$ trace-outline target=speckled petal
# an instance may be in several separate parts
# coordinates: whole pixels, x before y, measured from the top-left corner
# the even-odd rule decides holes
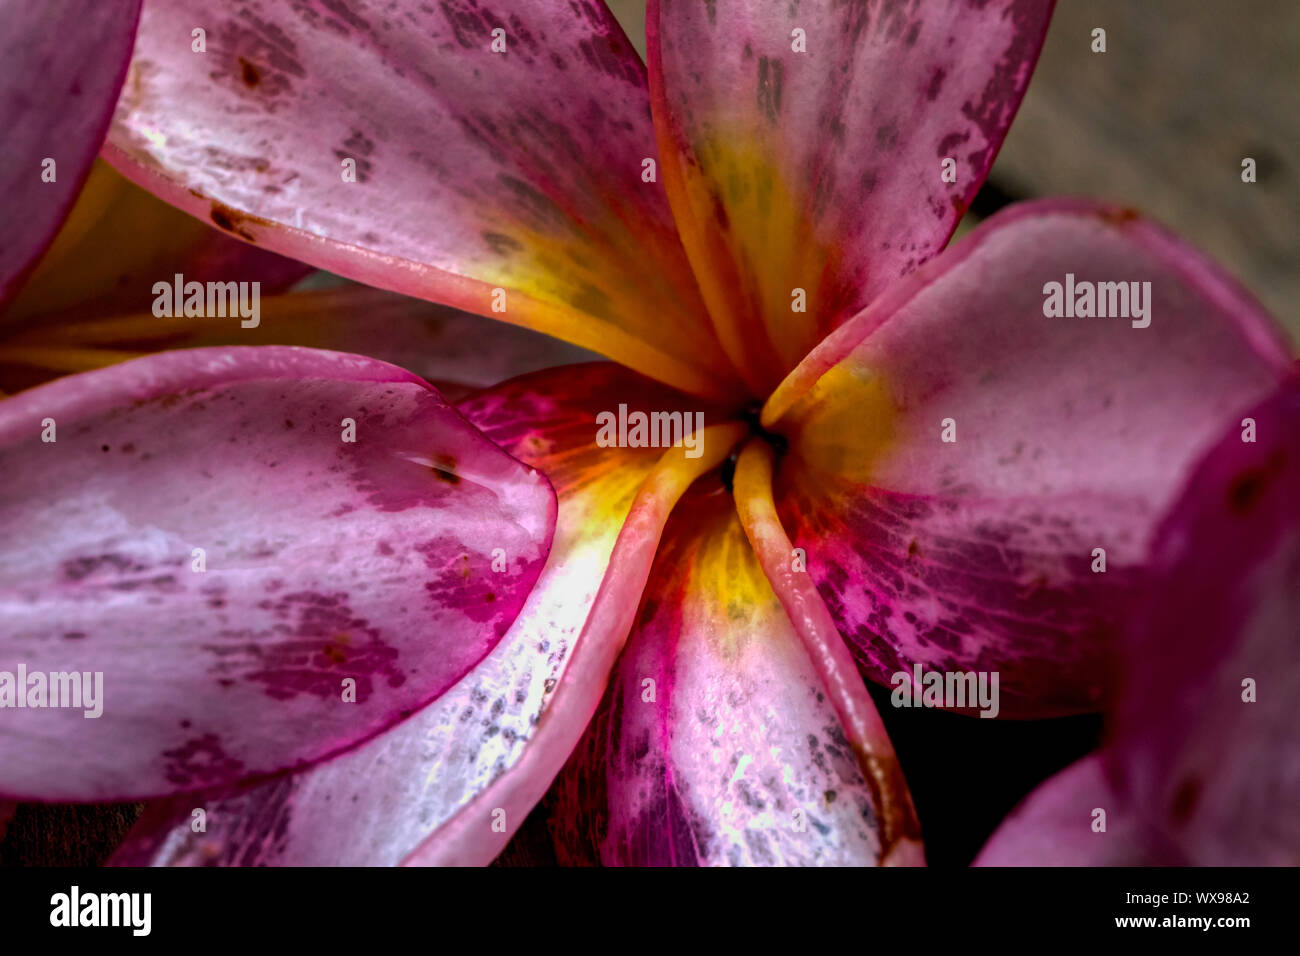
[[[0,660],[0,795],[56,801],[136,799],[226,784],[314,763],[371,738],[442,694],[486,655],[507,632],[541,571],[553,531],[554,496],[544,477],[498,449],[417,377],[384,363],[339,353],[267,347],[173,352],[54,382],[0,404]],[[57,710],[6,707],[4,677],[29,673],[88,673],[95,702]]]
[[[763,573],[737,517],[734,501],[716,480],[704,480],[682,501],[665,531],[636,624],[599,711],[555,791],[550,820],[563,863],[591,862],[592,853],[604,865],[872,865],[881,854],[876,808],[856,758],[808,656]]]
[[[124,173],[171,203],[239,237],[360,281],[550,333],[700,394],[732,392],[738,386],[711,331],[657,175],[647,182],[656,151],[643,66],[610,13],[598,2],[448,0],[438,3],[367,0],[249,1],[220,10],[204,0],[147,0],[129,80],[114,123],[106,156]],[[207,53],[191,52],[190,31],[205,24]]]
[[[771,397],[762,419],[792,441],[775,483],[780,516],[795,545],[807,549],[809,573],[872,678],[885,684],[899,671],[998,671],[1002,716],[1042,716],[1098,709],[1108,693],[1110,640],[1159,517],[1224,424],[1269,393],[1291,367],[1291,357],[1267,316],[1218,269],[1162,230],[1130,213],[1081,200],[1024,204],[996,217],[824,341]],[[1046,283],[1066,283],[1068,274],[1077,282],[1150,282],[1146,328],[1127,317],[1050,317],[1044,314]]]
[[[89,5],[81,0],[0,0],[0,21],[5,25],[0,40],[0,126],[5,138],[5,172],[0,185],[0,306],[9,300],[52,239],[71,208],[103,140],[128,65],[141,0],[104,0]]]
[[[988,172],[1026,87],[1054,4],[1049,0],[960,0],[745,3],[738,0],[651,0],[647,17],[650,81],[665,183],[687,249],[724,348],[758,394],[766,394],[823,336],[878,296],[888,285],[940,252]],[[805,299],[803,311],[796,311],[797,289]],[[944,179],[946,159],[952,159],[950,182]]]
[[[489,391],[460,406],[466,417],[502,448],[543,471],[555,486],[559,508],[553,548],[537,585],[514,626],[488,658],[438,702],[372,742],[314,770],[240,794],[214,795],[204,803],[210,809],[207,834],[194,834],[189,825],[192,800],[153,806],[114,862],[129,864],[251,864],[390,865],[398,863],[430,834],[467,811],[476,796],[520,767],[576,656],[575,645],[591,620],[598,591],[610,572],[610,557],[637,493],[663,451],[596,446],[596,414],[625,402],[634,410],[689,409],[690,400],[609,363],[538,373]],[[491,812],[483,815],[478,863],[490,860],[523,820],[528,808],[502,816],[503,831],[494,831]],[[595,707],[603,688],[604,672],[592,687],[574,689]],[[581,724],[573,728],[569,747],[581,734]],[[538,779],[539,796],[551,779]]]
[[[869,786],[880,847],[878,858],[883,865],[917,865],[925,860],[916,811],[897,756],[882,719],[861,678],[853,654],[836,627],[833,618],[806,571],[805,553],[794,548],[777,514],[772,492],[775,451],[766,440],[752,439],[738,455],[733,478],[733,494],[739,518],[759,564],[805,650],[863,776]]]

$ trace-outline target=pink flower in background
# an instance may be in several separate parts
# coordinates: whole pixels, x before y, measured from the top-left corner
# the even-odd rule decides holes
[[[27,171],[59,136],[75,157],[47,199],[26,180],[0,188],[23,195],[32,229],[5,223],[4,291],[12,292],[52,237],[113,113],[102,155],[129,179],[236,239],[361,282],[544,332],[615,360],[540,370],[449,402],[419,376],[367,356],[314,349],[236,346],[178,350],[59,380],[0,402],[0,670],[103,672],[104,714],[35,708],[0,711],[0,796],[19,801],[155,800],[118,855],[118,862],[270,864],[484,863],[494,858],[555,780],[551,827],[561,860],[635,864],[921,863],[921,833],[898,761],[861,675],[884,685],[899,671],[997,673],[1000,716],[1025,719],[1118,707],[1124,742],[1068,772],[1102,787],[1099,765],[1116,753],[1140,807],[1186,765],[1191,809],[1155,820],[1127,863],[1215,846],[1242,821],[1222,810],[1237,777],[1208,786],[1181,724],[1127,711],[1143,679],[1132,654],[1166,655],[1178,622],[1152,622],[1149,645],[1118,639],[1153,545],[1175,588],[1210,572],[1176,551],[1183,520],[1219,543],[1215,491],[1193,492],[1160,524],[1203,454],[1211,487],[1257,447],[1213,443],[1292,374],[1292,359],[1267,315],[1212,264],[1133,212],[1079,199],[1017,205],[943,250],[992,163],[1029,79],[1052,7],[1044,2],[824,3],[650,2],[647,68],[601,3],[245,1],[218,11],[192,0],[148,0],[124,77],[134,3],[103,4],[103,18],[58,22],[92,51],[57,65],[61,128],[40,124],[21,97],[2,101]],[[1145,327],[1122,316],[1047,316],[1048,283],[1150,283]],[[603,444],[597,423],[611,413],[704,415],[699,449]],[[1222,668],[1226,633],[1170,680],[1176,694]],[[54,2],[20,20],[14,52],[36,45],[70,5]],[[1251,523],[1234,569],[1274,561]],[[1242,583],[1234,622],[1279,607]],[[1260,449],[1296,432],[1289,405],[1260,418],[1278,424]],[[358,307],[349,351],[369,352],[372,316]],[[1010,820],[985,857],[1020,860]],[[313,298],[324,309],[355,308],[354,292]],[[1269,483],[1259,516],[1283,508]]]
[[[1127,865],[1294,866],[1300,858],[1300,781],[1294,701],[1300,693],[1295,624],[1300,613],[1300,508],[1295,495],[1300,457],[1300,383],[1292,380],[1234,425],[1207,454],[1156,533],[1148,598],[1127,626],[1120,659],[1122,678],[1105,749],[1076,763],[1040,786],[994,835],[976,862],[981,865]],[[1107,813],[1105,836],[1079,822],[1096,820],[1099,807]]]

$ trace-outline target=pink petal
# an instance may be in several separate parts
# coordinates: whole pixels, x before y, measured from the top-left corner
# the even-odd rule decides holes
[[[1124,682],[1115,719],[1114,774],[1145,818],[1195,866],[1294,865],[1300,857],[1300,740],[1294,708],[1300,695],[1297,625],[1300,613],[1300,382],[1293,381],[1265,404],[1238,417],[1209,455],[1160,529],[1154,549],[1157,577],[1150,590],[1157,596],[1136,619],[1125,646]],[[1256,442],[1243,442],[1243,418],[1255,421]],[[1252,682],[1254,703],[1245,702],[1247,678]]]
[[[678,505],[664,534],[636,624],[601,708],[557,787],[552,819],[562,863],[589,862],[590,847],[604,865],[873,865],[883,854],[875,800],[814,668],[746,540],[731,497],[715,480],[702,482]]]
[[[150,0],[145,7],[132,73],[105,155],[126,175],[175,205],[240,237],[360,281],[545,331],[696,392],[725,392],[736,388],[708,324],[660,186],[642,181],[643,159],[656,155],[643,68],[612,16],[600,5],[521,0],[510,3],[422,2],[276,3],[252,0],[223,15],[201,0]],[[207,53],[194,55],[187,39],[195,23],[207,23]],[[506,53],[492,52],[494,30],[501,30]],[[355,160],[356,182],[344,181],[345,161]]]
[[[1043,783],[1000,825],[972,865],[977,866],[1114,866],[1141,865],[1146,861],[1143,848],[1148,837],[1130,809],[1116,797],[1106,775],[1102,758],[1094,754],[1073,764]]]
[[[924,860],[916,812],[897,757],[877,708],[862,681],[852,655],[806,570],[804,556],[795,550],[780,521],[773,498],[775,451],[767,441],[752,439],[738,455],[733,480],[733,492],[740,521],[759,564],[799,638],[871,792],[880,843],[879,861],[884,865],[915,865]]]
[[[542,477],[497,449],[416,376],[362,357],[300,349],[265,348],[178,351],[59,381],[0,403],[0,469],[8,476],[0,505],[0,672],[102,672],[102,716],[88,720],[81,709],[7,710],[0,746],[0,795],[59,801],[134,799],[227,784],[311,764],[372,737],[440,695],[488,653],[509,628],[542,568],[555,519],[552,492]],[[343,419],[355,420],[355,443],[343,441]],[[346,702],[344,679],[355,683],[355,703]]]
[[[823,336],[942,249],[990,167],[1030,78],[1053,6],[1043,0],[930,0],[922,4],[771,4],[652,2],[647,17],[649,75],[668,195],[715,324],[728,354],[758,394],[766,394]],[[795,288],[806,294],[806,313],[793,312]],[[945,158],[954,159],[955,183],[943,181]]]
[[[195,835],[189,826],[193,800],[155,806],[115,861],[130,864],[265,864],[392,865],[400,862],[426,838],[449,827],[466,836],[468,862],[487,862],[500,850],[554,777],[586,724],[583,716],[555,718],[560,687],[574,705],[595,708],[603,691],[605,672],[593,672],[588,681],[569,686],[571,672],[587,673],[600,642],[576,645],[580,634],[602,632],[616,651],[636,606],[639,584],[620,603],[606,600],[602,611],[593,610],[604,580],[635,578],[636,571],[626,554],[621,568],[611,570],[611,556],[639,489],[663,452],[655,449],[602,448],[595,445],[595,415],[624,401],[633,409],[689,409],[691,401],[607,363],[541,373],[498,387],[462,405],[463,413],[499,446],[547,473],[556,490],[559,508],[552,551],[526,607],[494,651],[442,699],[370,743],[311,771],[237,795],[214,795],[203,804],[210,810],[207,834]],[[634,563],[645,573],[659,529],[654,525],[629,532],[649,550]],[[534,771],[532,752],[538,743],[559,755],[553,766]],[[475,797],[495,787],[509,792],[480,813]],[[505,831],[494,831],[491,809],[506,808]],[[514,798],[518,785],[537,795]],[[557,727],[564,739],[552,746]]]
[[[983,863],[1040,862],[1045,844],[1054,847],[1054,862],[1075,865],[1096,860],[1095,848],[1107,843],[1106,862],[1224,866],[1293,865],[1300,851],[1300,745],[1293,708],[1300,695],[1300,670],[1295,651],[1296,620],[1300,617],[1300,505],[1294,493],[1300,479],[1300,383],[1292,382],[1244,417],[1254,421],[1256,442],[1243,441],[1245,427],[1237,422],[1209,453],[1156,535],[1153,571],[1138,612],[1132,615],[1123,645],[1123,682],[1108,746],[1040,787],[994,835],[979,857]],[[1110,808],[1110,821],[1121,820],[1122,832],[1104,841],[1081,838],[1077,810],[1087,802]],[[1087,778],[1086,800],[1070,784]]]
[[[0,181],[0,209],[5,210],[0,226],[0,306],[9,299],[51,240],[70,209],[103,140],[130,56],[141,0],[106,0],[92,4],[71,0],[3,0],[0,11],[5,27],[0,49],[4,70],[0,77],[0,125],[5,137],[6,174]],[[54,182],[45,182],[46,160],[53,160]]]
[[[775,485],[782,519],[795,544],[808,550],[808,571],[871,676],[881,683],[919,663],[928,671],[998,671],[1003,716],[1041,716],[1097,709],[1108,691],[1107,647],[1123,594],[1144,559],[1154,523],[1224,423],[1266,394],[1289,369],[1291,359],[1268,318],[1216,268],[1163,231],[1124,212],[1082,201],[1028,204],[993,220],[828,338],[770,399],[762,419],[793,442]],[[1127,318],[1050,318],[1043,315],[1045,282],[1064,282],[1068,272],[1081,281],[1151,281],[1150,326],[1136,329]],[[1106,573],[1093,572],[1097,547],[1105,550]],[[956,442],[941,441],[946,419],[954,421]]]

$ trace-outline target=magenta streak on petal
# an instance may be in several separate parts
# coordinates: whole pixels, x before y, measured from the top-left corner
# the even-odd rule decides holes
[[[829,338],[776,391],[763,417],[767,426],[788,436],[791,450],[775,479],[778,511],[795,544],[816,555],[808,569],[838,626],[873,679],[886,684],[898,670],[999,672],[1003,717],[1032,717],[1099,709],[1113,688],[1112,640],[1157,519],[1222,424],[1269,392],[1291,369],[1291,357],[1270,318],[1215,267],[1157,227],[1124,210],[1079,200],[1032,203],[995,217],[962,243],[919,270]],[[1149,282],[1148,327],[1134,327],[1135,316],[1075,318],[1044,315],[1045,289],[1072,274],[1081,282]],[[947,419],[955,423],[955,442],[940,439]],[[1097,548],[1105,551],[1106,571],[1094,570]]]
[[[441,695],[490,651],[520,609],[544,563],[555,519],[554,495],[545,479],[495,447],[422,381],[393,366],[356,356],[291,348],[176,351],[51,383],[0,403],[0,462],[10,478],[0,499],[0,670],[102,672],[102,716],[86,720],[80,710],[6,710],[7,735],[0,742],[0,794],[50,800],[133,799],[228,785],[311,764],[362,743]]]
[[[607,362],[537,372],[487,390],[459,405],[461,413],[499,447],[547,475],[555,488],[559,506],[553,545],[545,566],[522,611],[494,650],[447,693],[400,725],[349,752],[305,772],[237,792],[205,793],[209,828],[200,835],[190,830],[193,795],[153,803],[112,862],[127,865],[395,865],[482,790],[512,770],[529,748],[590,614],[619,532],[639,487],[662,455],[659,449],[604,448],[596,445],[595,415],[624,401],[635,411],[694,407],[688,398]],[[374,547],[382,555],[392,551],[382,538]],[[718,410],[704,408],[707,424]]]
[[[548,797],[549,823],[561,864],[648,865],[874,865],[882,856],[881,810],[810,658],[762,571],[739,520],[734,500],[715,473],[698,481],[674,509],[659,546],[637,620],[601,706]]]

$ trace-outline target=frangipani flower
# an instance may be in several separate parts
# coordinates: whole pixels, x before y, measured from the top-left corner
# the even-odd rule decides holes
[[[648,71],[599,3],[242,2],[227,12],[172,0],[146,4],[104,155],[128,178],[239,239],[367,283],[543,331],[618,361],[538,372],[450,405],[415,375],[367,357],[301,349],[210,348],[173,352],[58,381],[0,404],[0,468],[17,477],[0,497],[0,653],[34,670],[103,670],[117,694],[92,725],[77,712],[9,711],[0,745],[5,797],[81,801],[159,798],[119,856],[125,862],[337,863],[488,862],[565,767],[558,841],[567,858],[594,842],[606,863],[919,863],[920,832],[898,763],[857,668],[881,683],[899,671],[996,671],[1004,717],[1094,711],[1109,698],[1114,626],[1158,521],[1194,462],[1232,419],[1289,374],[1291,358],[1266,315],[1211,264],[1136,214],[1085,201],[1045,201],[1007,211],[939,254],[991,164],[1030,76],[1051,8],[1040,2],[877,4],[650,3]],[[1045,316],[1044,287],[1067,281],[1149,283],[1146,328],[1122,319]],[[611,413],[704,415],[694,447],[606,447],[597,422]]]

